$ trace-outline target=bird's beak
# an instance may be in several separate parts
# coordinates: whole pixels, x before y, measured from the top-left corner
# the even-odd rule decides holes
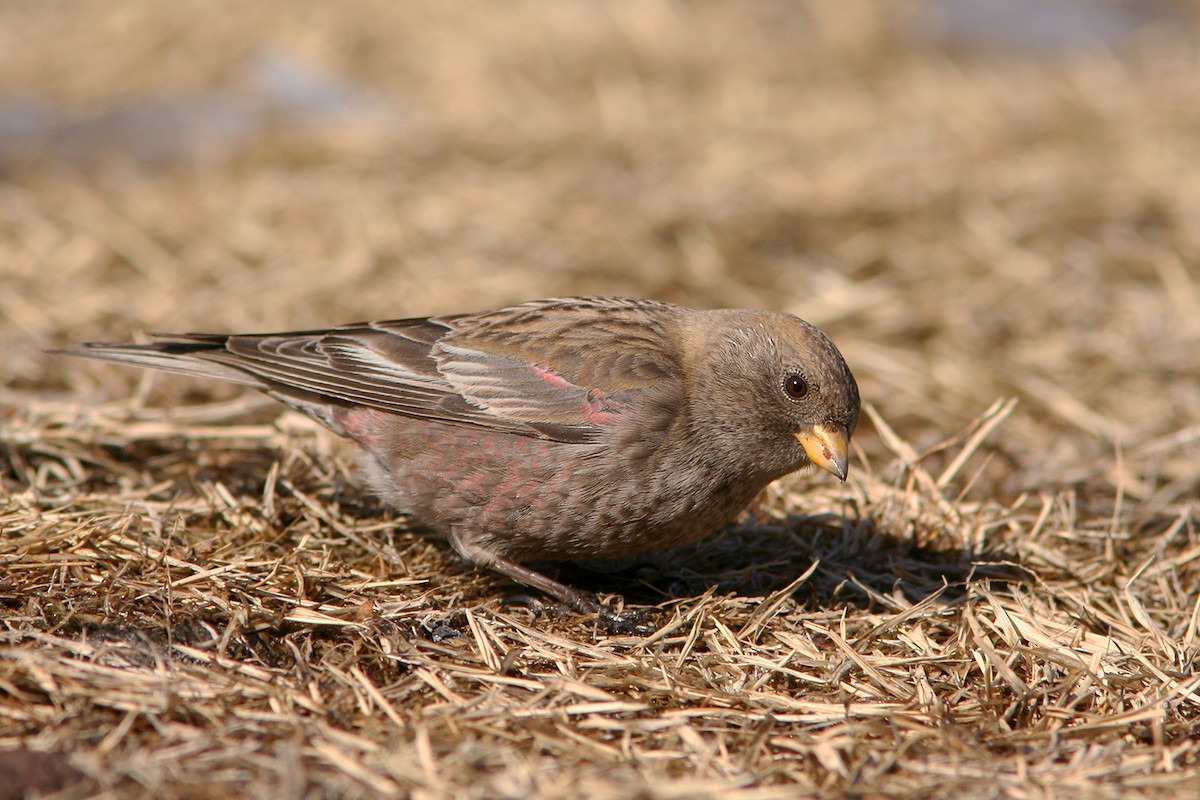
[[[810,460],[819,467],[837,476],[840,480],[845,481],[848,473],[848,437],[845,431],[821,424],[817,424],[808,429],[796,433],[795,437],[803,447]]]

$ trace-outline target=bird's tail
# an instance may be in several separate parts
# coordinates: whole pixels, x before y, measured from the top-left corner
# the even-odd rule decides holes
[[[299,411],[342,436],[347,435],[339,422],[330,399],[313,392],[278,382],[205,356],[227,353],[228,336],[217,334],[162,334],[166,338],[181,340],[141,344],[86,342],[76,348],[48,351],[53,354],[91,358],[193,377],[209,378],[254,388]]]
[[[186,341],[168,341],[144,344],[90,342],[82,344],[76,348],[47,351],[53,354],[91,358],[195,377],[206,377],[261,389],[268,388],[265,381],[245,371],[204,358],[205,353],[224,350],[227,337],[221,335],[199,334],[151,334],[157,336],[168,336]]]

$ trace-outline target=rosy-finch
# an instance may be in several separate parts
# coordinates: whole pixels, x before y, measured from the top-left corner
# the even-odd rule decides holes
[[[812,463],[845,480],[848,467],[848,442],[859,416],[858,386],[838,350],[820,330],[789,314],[750,310],[694,310],[645,299],[573,298],[532,302],[490,312],[355,324],[324,330],[258,335],[182,334],[152,345],[86,343],[76,354],[252,386],[304,413],[365,449],[362,464],[370,486],[394,507],[447,538],[463,556],[558,598],[579,610],[596,610],[595,598],[522,565],[520,561],[615,557],[697,541],[733,519],[769,482]]]

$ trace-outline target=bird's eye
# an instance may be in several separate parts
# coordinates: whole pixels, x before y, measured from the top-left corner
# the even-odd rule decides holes
[[[792,373],[785,378],[783,384],[783,388],[786,395],[793,400],[799,400],[805,397],[809,390],[809,386],[803,375],[796,373]]]

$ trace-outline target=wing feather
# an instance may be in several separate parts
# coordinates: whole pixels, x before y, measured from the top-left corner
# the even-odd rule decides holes
[[[140,345],[90,344],[73,353],[154,368],[233,381],[258,387],[327,423],[331,415],[312,411],[319,404],[356,405],[433,421],[469,425],[568,442],[597,441],[608,427],[645,407],[670,408],[673,392],[682,392],[678,369],[669,340],[669,326],[679,307],[646,301],[605,298],[577,298],[542,301],[486,313],[353,324],[334,329],[258,335],[181,334],[163,336],[177,341]]]

